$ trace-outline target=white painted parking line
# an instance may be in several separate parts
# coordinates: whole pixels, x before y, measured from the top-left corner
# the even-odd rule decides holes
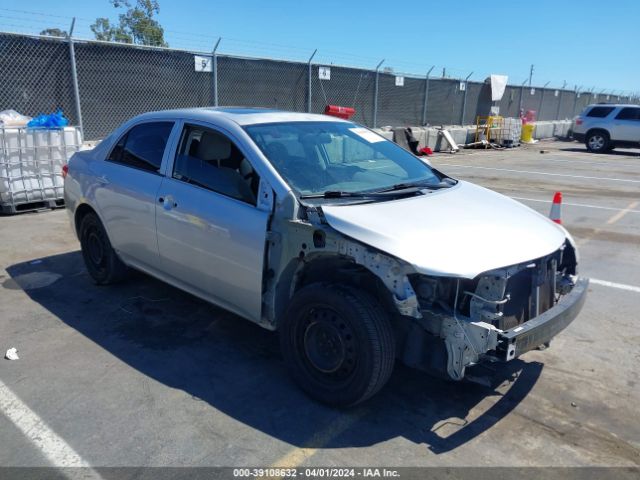
[[[54,467],[62,468],[67,467],[86,467],[83,471],[83,478],[92,478],[97,479],[101,478],[98,473],[90,469],[90,465],[69,445],[58,435],[34,412],[25,404],[0,380],[0,410],[40,451]]]
[[[640,183],[640,180],[625,179],[606,177],[585,176],[581,175],[574,175],[554,173],[523,170],[498,168],[455,164],[443,163],[439,163],[435,166],[447,166],[463,168],[479,169],[484,170],[501,171],[517,173],[521,173],[541,175],[585,179],[589,179],[607,181],[634,183]]]
[[[612,282],[591,278],[590,279],[590,283],[603,286],[629,291],[637,293],[640,293],[640,287]]]
[[[640,213],[640,210],[626,209],[617,208],[613,207],[607,207],[595,205],[574,203],[562,201],[562,206],[570,206],[587,208],[607,210],[614,211],[626,210],[626,213]],[[550,200],[535,199],[523,197],[519,197],[511,196],[510,198],[523,201],[539,202],[544,203],[552,203],[552,201]]]
[[[555,163],[561,162],[564,163],[573,163],[589,165],[599,165],[609,167],[628,167],[635,168],[640,167],[640,163],[630,164],[625,164],[617,163],[614,161],[608,163],[602,162],[597,162],[578,160],[571,160],[563,158],[556,158],[552,157],[540,156],[543,157],[538,160],[551,161]],[[559,152],[552,152],[553,156]]]

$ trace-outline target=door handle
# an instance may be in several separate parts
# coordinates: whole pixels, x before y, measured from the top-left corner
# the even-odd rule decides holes
[[[169,210],[178,206],[177,202],[175,202],[171,196],[167,196],[165,197],[160,197],[158,198],[158,202],[164,206],[165,210]]]
[[[105,174],[96,178],[97,182],[103,185],[105,185],[109,184],[109,181]]]

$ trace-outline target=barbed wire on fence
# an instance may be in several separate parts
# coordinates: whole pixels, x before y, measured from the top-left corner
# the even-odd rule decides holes
[[[304,61],[316,48],[311,46],[306,47],[287,45],[271,42],[257,42],[220,34],[205,34],[197,32],[168,29],[162,28],[172,48],[183,50],[210,51],[219,38],[225,38],[219,53],[251,57],[268,57],[277,60],[287,60]],[[10,26],[13,33],[26,33],[35,35],[47,28],[57,28],[64,31],[68,30],[73,18],[66,16],[21,9],[0,8],[0,30],[5,30]],[[348,52],[327,49],[316,54],[316,63],[340,66],[348,66],[372,70],[381,58],[352,54]],[[402,60],[387,59],[386,65],[393,68],[394,73],[421,78],[432,65]],[[469,74],[469,69],[448,65],[435,65],[431,78],[444,78],[462,80]],[[75,17],[75,37],[84,40],[94,40],[90,26],[96,20],[84,17]],[[602,92],[609,95],[638,96],[640,92],[625,90],[614,90],[597,86],[583,86],[582,92]],[[489,71],[476,72],[472,78],[476,81],[482,81],[490,75]],[[529,78],[509,75],[512,84],[517,85]],[[558,81],[553,84],[557,89],[562,82]]]
[[[637,101],[637,96],[580,85],[542,88],[528,85],[526,80],[507,86],[502,100],[493,105],[484,72],[475,73],[481,80],[472,80],[474,73],[440,66],[424,66],[408,62],[395,62],[344,53],[315,52],[301,47],[265,43],[254,49],[256,42],[189,32],[170,32],[171,47],[153,47],[93,40],[81,24],[64,23],[65,17],[42,14],[27,20],[25,11],[0,9],[0,31],[12,22],[20,32],[0,32],[0,80],[5,87],[0,92],[0,109],[12,108],[30,116],[62,106],[72,122],[82,126],[87,139],[98,139],[132,116],[150,110],[218,105],[247,105],[301,111],[322,112],[327,104],[351,106],[356,110],[354,120],[367,126],[473,124],[478,114],[488,114],[491,106],[497,106],[503,116],[518,117],[523,110],[534,110],[542,120],[571,118],[589,104],[601,101]],[[66,36],[41,36],[39,29],[59,28]],[[424,73],[410,73],[422,69]]]

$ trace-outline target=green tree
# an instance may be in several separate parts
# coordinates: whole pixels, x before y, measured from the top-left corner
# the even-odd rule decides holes
[[[159,5],[157,0],[137,0],[134,8],[128,0],[109,0],[116,9],[126,8],[125,12],[118,15],[118,24],[112,24],[108,18],[100,17],[90,27],[97,40],[111,41],[144,45],[168,47],[164,39],[164,30],[154,16],[159,13]]]
[[[48,36],[61,37],[65,37],[67,36],[67,32],[58,28],[48,28],[42,31],[41,30],[40,35]]]

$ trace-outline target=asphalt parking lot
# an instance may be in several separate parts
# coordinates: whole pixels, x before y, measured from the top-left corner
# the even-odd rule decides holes
[[[84,269],[77,241],[62,210],[0,218],[0,350],[17,347],[20,360],[0,360],[0,466],[88,465],[93,466],[378,466],[632,466],[640,464],[639,378],[640,336],[637,324],[640,307],[640,153],[636,150],[617,150],[605,155],[589,155],[580,143],[542,142],[535,145],[504,151],[463,151],[454,155],[436,154],[431,163],[445,172],[509,195],[547,215],[554,191],[564,193],[563,222],[579,244],[581,273],[593,279],[582,315],[544,351],[533,351],[501,368],[492,388],[468,383],[448,383],[398,365],[389,384],[374,399],[349,411],[336,411],[309,401],[288,378],[280,357],[276,335],[141,274],[133,274],[126,283],[111,287],[94,287]]]

